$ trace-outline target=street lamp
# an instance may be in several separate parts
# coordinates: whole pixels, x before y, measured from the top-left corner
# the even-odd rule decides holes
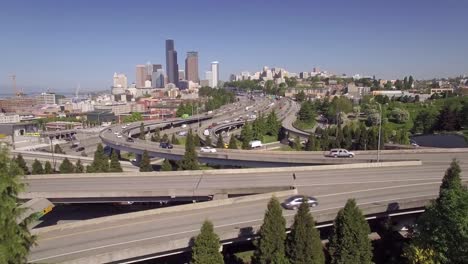
[[[379,106],[380,113],[379,120],[379,128],[378,141],[377,158],[377,162],[380,162],[380,155],[381,139],[381,134],[382,118],[382,108],[381,104],[377,102],[377,103]]]

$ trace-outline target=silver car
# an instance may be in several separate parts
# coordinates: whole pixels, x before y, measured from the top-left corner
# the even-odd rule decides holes
[[[352,158],[356,155],[354,153],[349,151],[345,149],[332,149],[324,156],[336,158],[341,157]]]
[[[310,207],[314,207],[318,206],[318,202],[316,198],[310,196],[296,195],[291,197],[290,197],[283,202],[282,205],[285,209],[294,210],[298,208],[303,202],[305,198],[307,202],[309,206]]]

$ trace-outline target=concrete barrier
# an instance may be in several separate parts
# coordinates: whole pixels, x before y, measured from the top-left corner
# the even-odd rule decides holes
[[[211,201],[177,206],[163,208],[131,213],[112,216],[103,217],[72,223],[41,228],[32,230],[32,233],[36,235],[52,231],[68,229],[92,225],[113,221],[125,220],[148,216],[158,215],[167,213],[171,213],[203,209],[216,207],[236,204],[270,199],[272,196],[281,197],[289,196],[297,194],[297,189],[291,189],[291,190],[276,192],[245,196]]]
[[[295,172],[318,171],[330,170],[351,169],[372,168],[391,167],[414,166],[419,166],[423,163],[417,159],[412,161],[394,161],[375,163],[354,163],[348,164],[328,165],[306,166],[288,167],[266,168],[256,168],[234,169],[211,170],[191,171],[158,172],[135,172],[113,173],[96,173],[74,174],[63,174],[41,175],[32,175],[24,177],[26,180],[57,179],[76,178],[123,177],[148,177],[179,176],[188,176],[199,177],[202,175],[213,175],[224,176],[234,174],[270,173],[275,172],[288,172],[292,173]]]

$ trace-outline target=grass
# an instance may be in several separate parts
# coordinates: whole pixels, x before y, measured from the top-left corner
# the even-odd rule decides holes
[[[315,122],[307,123],[303,122],[299,120],[296,120],[293,124],[293,126],[297,128],[298,129],[303,130],[307,130],[311,129],[315,126]]]
[[[200,164],[199,167],[200,170],[211,170],[216,169],[206,164]]]
[[[293,149],[289,146],[282,146],[278,149],[274,149],[273,151],[297,151]]]
[[[263,143],[269,143],[278,141],[277,138],[277,136],[264,135],[263,138],[262,144]]]
[[[244,263],[246,264],[251,262],[251,257],[253,256],[254,252],[255,251],[251,250],[249,251],[239,252],[234,254],[236,257]]]
[[[186,143],[186,141],[187,137],[178,137],[179,145],[183,145],[183,147]]]
[[[134,153],[126,152],[121,152],[121,157],[122,159],[131,160],[135,158],[135,154]]]

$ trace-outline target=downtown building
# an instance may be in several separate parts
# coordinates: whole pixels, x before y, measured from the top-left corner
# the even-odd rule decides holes
[[[166,73],[168,77],[168,83],[172,83],[176,85],[177,85],[179,79],[178,72],[179,74],[177,59],[177,52],[175,51],[174,44],[174,40],[166,40]]]
[[[185,75],[187,81],[191,81],[195,83],[199,83],[199,79],[198,64],[198,52],[194,51],[189,51],[191,52],[187,52],[187,56],[185,60]]]

